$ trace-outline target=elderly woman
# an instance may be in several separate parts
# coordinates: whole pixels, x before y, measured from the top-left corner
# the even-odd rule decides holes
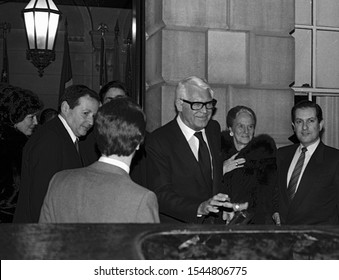
[[[37,120],[37,115],[42,108],[42,103],[36,95],[31,91],[11,86],[2,86],[0,89],[0,168],[1,172],[0,179],[0,222],[11,222],[14,214],[17,196],[20,186],[21,161],[23,148],[29,137],[33,132],[38,123]]]
[[[274,140],[269,135],[261,135],[254,138],[256,123],[256,116],[252,109],[245,106],[236,106],[228,112],[226,121],[227,125],[227,130],[222,133],[222,148],[225,162],[223,166],[224,181],[226,192],[230,197],[232,202],[236,204],[237,210],[247,210],[252,217],[249,223],[254,224],[272,224],[274,183],[276,174],[276,164],[275,160],[276,148]]]

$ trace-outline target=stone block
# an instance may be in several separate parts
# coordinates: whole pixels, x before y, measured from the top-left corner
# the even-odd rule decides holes
[[[213,87],[214,95],[214,97],[217,101],[216,110],[212,118],[218,121],[221,127],[221,130],[224,130],[226,127],[226,100],[227,98],[226,93],[227,89],[225,88],[219,88]]]
[[[146,93],[145,106],[145,110],[147,117],[147,131],[151,132],[161,126],[165,124],[174,118],[176,114],[174,102],[175,92],[175,86],[165,85],[161,85],[163,86],[159,86],[151,87]]]
[[[163,21],[166,26],[180,26],[198,28],[220,28],[224,29],[227,28],[227,0],[162,0],[163,10],[162,9]],[[151,1],[154,2],[162,1],[156,0]],[[161,4],[153,4],[155,5],[159,6]]]
[[[150,36],[164,27],[165,25],[162,18],[163,16],[163,1],[161,0],[146,0],[145,3],[145,10],[147,14],[145,18],[145,29],[148,35]]]
[[[147,62],[145,66],[146,74],[146,83],[151,86],[152,85],[157,84],[163,81],[162,74],[162,41],[163,33],[160,29],[160,31],[155,33],[151,36],[150,36],[146,42],[146,52],[145,56]]]
[[[230,29],[235,30],[241,30],[264,31],[288,33],[294,29],[294,0],[230,0]]]
[[[178,81],[189,76],[195,75],[202,78],[205,78],[206,53],[205,49],[206,43],[206,37],[205,32],[171,30],[163,29],[162,32],[162,60],[155,62],[162,70],[162,76],[165,81]],[[145,60],[149,60],[147,56]]]
[[[233,107],[239,105],[244,105],[253,109],[257,117],[256,135],[263,134],[267,134],[271,135],[279,146],[288,144],[290,143],[288,139],[293,133],[291,126],[290,112],[294,104],[294,94],[292,90],[262,89],[256,89],[233,87],[229,87],[225,108],[226,108],[226,113]]]
[[[288,88],[290,84],[294,81],[295,58],[294,57],[294,37],[273,37],[267,36],[255,35],[250,37],[250,86],[270,86]]]
[[[208,30],[208,68],[208,79],[210,83],[231,84],[247,84],[247,63],[248,59],[247,50],[247,34],[244,32],[235,32],[216,30]]]

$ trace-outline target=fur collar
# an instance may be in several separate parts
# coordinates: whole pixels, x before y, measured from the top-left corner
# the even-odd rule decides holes
[[[276,146],[273,138],[266,134],[262,134],[253,138],[246,147],[241,150],[238,155],[237,158],[243,157],[247,160],[258,160],[275,157],[276,153]],[[223,153],[227,155],[227,159],[228,158],[237,152],[234,145],[233,140],[228,131],[223,131],[222,134],[221,144]]]

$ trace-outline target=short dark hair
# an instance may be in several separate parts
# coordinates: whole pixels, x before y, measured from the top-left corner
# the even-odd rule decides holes
[[[109,82],[102,87],[99,92],[99,96],[102,103],[103,103],[106,93],[112,88],[117,88],[123,90],[125,92],[126,96],[130,96],[129,95],[127,91],[127,88],[125,84],[117,80],[114,80]]]
[[[40,124],[43,124],[52,119],[58,115],[58,111],[52,108],[47,108],[45,109],[41,112],[39,120]]]
[[[98,147],[101,154],[108,156],[112,155],[123,156],[129,156],[134,152],[138,145],[142,143],[145,135],[146,121],[146,117],[140,106],[136,104],[133,100],[126,96],[119,98],[115,98],[100,107],[96,115],[94,129],[94,131]]]
[[[84,85],[71,85],[65,89],[65,91],[59,101],[59,110],[60,112],[60,107],[63,102],[66,101],[71,109],[72,109],[78,105],[79,105],[79,100],[81,97],[88,96],[100,102],[98,94],[93,90]]]
[[[38,113],[43,107],[43,103],[35,93],[30,90],[9,85],[1,88],[0,97],[0,119],[1,123],[5,123],[11,125],[16,124],[24,120],[27,115],[32,114]]]
[[[256,125],[256,120],[257,122],[256,115],[252,109],[248,107],[242,105],[238,105],[230,109],[227,115],[226,120],[227,127],[229,128],[233,126],[234,121],[239,113],[242,112],[246,112],[252,116],[254,123],[254,128]]]
[[[294,105],[294,106],[291,111],[291,115],[292,123],[294,123],[295,119],[296,110],[298,109],[307,108],[314,108],[316,111],[316,116],[318,120],[318,122],[321,122],[323,119],[323,115],[321,107],[319,105],[312,101],[307,100],[303,100]]]

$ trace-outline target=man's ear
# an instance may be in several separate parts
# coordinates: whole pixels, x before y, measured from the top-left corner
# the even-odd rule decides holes
[[[180,112],[182,111],[182,107],[183,101],[182,100],[178,98],[175,103],[177,111]]]
[[[318,131],[322,131],[324,126],[324,120],[323,120],[319,123],[320,127],[320,130]]]
[[[291,123],[293,131],[295,132],[295,126],[293,122]]]
[[[70,108],[68,103],[66,102],[68,101],[63,101],[61,105],[61,112],[62,114],[67,115],[68,111],[69,113]]]

